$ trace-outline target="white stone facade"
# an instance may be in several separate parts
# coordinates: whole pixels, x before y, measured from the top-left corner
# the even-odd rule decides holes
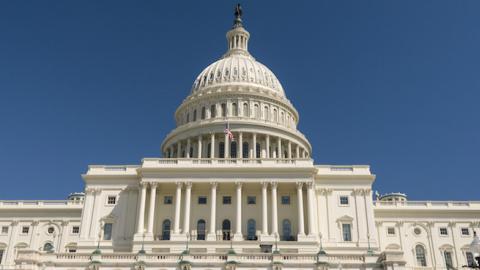
[[[288,99],[277,77],[266,67],[255,60],[248,52],[249,33],[242,26],[241,17],[237,15],[233,28],[227,33],[228,51],[222,58],[206,68],[195,80],[191,93],[175,112],[177,126],[162,143],[163,158],[146,158],[138,165],[90,166],[84,176],[85,194],[72,194],[67,201],[0,201],[0,269],[284,269],[447,269],[447,264],[458,268],[470,261],[468,246],[480,224],[480,202],[409,202],[404,194],[391,194],[373,200],[372,187],[375,177],[368,166],[345,166],[315,165],[310,157],[312,148],[306,137],[297,129],[298,113]]]

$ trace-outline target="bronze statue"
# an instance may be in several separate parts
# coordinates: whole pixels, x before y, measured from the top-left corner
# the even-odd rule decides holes
[[[237,4],[235,8],[235,17],[237,18],[241,18],[242,16],[242,9],[240,4]]]

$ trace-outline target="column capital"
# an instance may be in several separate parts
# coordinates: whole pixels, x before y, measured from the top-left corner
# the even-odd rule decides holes
[[[150,182],[149,185],[151,188],[156,189],[158,187],[159,183],[155,182]]]
[[[17,220],[13,220],[10,224],[11,226],[15,226],[19,224],[19,221]]]
[[[238,188],[242,188],[243,182],[236,181],[238,182],[235,182],[236,187]]]
[[[212,181],[214,182],[210,182],[211,186],[211,187],[216,189],[218,185],[218,182]]]
[[[268,188],[269,182],[265,181],[263,181],[262,183],[261,181],[261,186],[264,188]]]
[[[457,224],[457,222],[453,221],[449,221],[448,224],[451,228],[455,228]]]
[[[147,188],[149,183],[147,182],[140,182],[139,185],[140,188]]]
[[[306,182],[307,188],[311,189],[315,188],[313,187],[315,186],[313,181],[308,181],[310,182]]]
[[[61,225],[63,226],[67,226],[69,223],[69,221],[67,220],[63,221],[61,221]]]
[[[176,182],[175,183],[177,187],[178,188],[182,188],[183,184],[183,182],[178,181]]]
[[[297,189],[302,189],[303,188],[303,184],[305,183],[301,182],[296,182],[296,185]]]
[[[272,181],[271,183],[270,181],[271,187],[272,189],[276,189],[278,186],[278,182],[274,181]]]
[[[192,182],[188,182],[188,181],[184,183],[186,188],[189,189],[193,188],[192,187]]]
[[[33,220],[35,221],[32,221],[31,225],[33,226],[37,226],[39,223],[39,221],[37,220]]]
[[[95,193],[95,189],[90,187],[86,187],[88,188],[85,188],[85,194],[94,194]]]

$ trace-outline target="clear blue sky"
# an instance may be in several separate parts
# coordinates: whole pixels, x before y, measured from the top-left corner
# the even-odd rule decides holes
[[[382,193],[396,191],[406,192],[411,199],[480,200],[478,185],[480,178],[480,105],[480,1],[382,1],[243,1],[245,27],[251,32],[250,50],[255,57],[274,71],[300,114],[300,128],[313,144],[316,164],[369,164],[377,177],[374,187]],[[189,92],[194,79],[202,69],[222,55],[226,49],[225,33],[231,27],[234,1],[1,1],[0,10],[0,199],[64,199],[69,192],[84,190],[80,174],[85,172],[88,164],[138,164],[142,157],[159,157],[161,140],[174,127],[173,112]]]

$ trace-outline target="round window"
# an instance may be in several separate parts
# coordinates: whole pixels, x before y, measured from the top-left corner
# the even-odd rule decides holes
[[[47,231],[49,234],[53,234],[55,230],[54,227],[49,227],[47,230]]]
[[[417,227],[417,228],[414,229],[414,233],[417,235],[420,235],[421,233],[421,229]]]

